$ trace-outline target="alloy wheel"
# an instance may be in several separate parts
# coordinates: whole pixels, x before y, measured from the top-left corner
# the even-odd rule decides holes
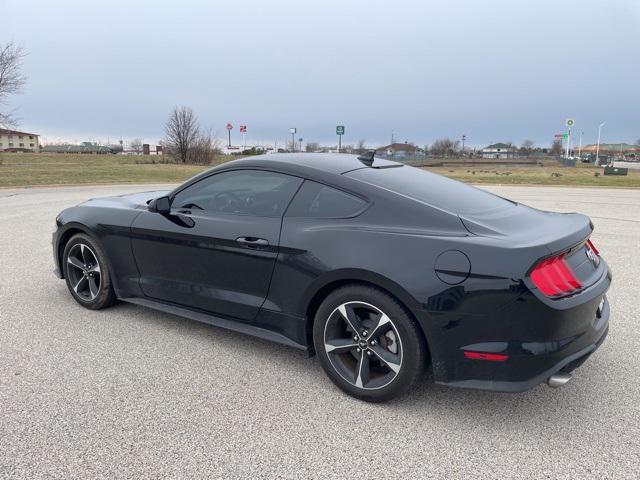
[[[79,243],[70,248],[67,258],[68,268],[67,270],[70,284],[77,296],[86,301],[92,301],[99,295],[102,277],[99,263],[95,253],[87,244]]]
[[[334,310],[326,323],[324,333],[324,345],[331,364],[341,377],[356,387],[367,390],[379,389],[389,385],[397,376],[401,368],[403,351],[400,336],[392,320],[382,310],[368,303],[357,301],[343,303]]]

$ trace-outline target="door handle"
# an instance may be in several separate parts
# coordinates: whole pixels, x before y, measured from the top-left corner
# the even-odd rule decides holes
[[[265,248],[269,246],[269,242],[265,239],[254,237],[238,237],[236,240],[237,243],[248,248],[261,249]]]

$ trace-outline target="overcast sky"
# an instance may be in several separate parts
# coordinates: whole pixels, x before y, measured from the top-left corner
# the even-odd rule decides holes
[[[60,138],[76,140],[141,137],[152,144],[163,136],[163,125],[173,105],[192,106],[203,126],[211,127],[219,137],[226,138],[225,123],[241,124],[249,125],[248,141],[286,142],[289,127],[296,127],[305,141],[336,142],[335,125],[346,125],[345,144],[364,139],[370,144],[388,144],[393,129],[396,140],[427,144],[440,137],[467,135],[469,145],[480,146],[499,141],[521,142],[528,137],[540,145],[550,144],[553,134],[563,130],[566,117],[576,118],[576,131],[584,131],[585,143],[595,142],[599,122],[606,121],[602,140],[635,142],[640,136],[640,2],[636,0],[414,0],[313,1],[247,0],[165,2],[0,0],[0,43],[14,40],[30,52],[23,67],[29,79],[24,94],[11,100],[21,120],[21,129],[41,133],[49,142]]]

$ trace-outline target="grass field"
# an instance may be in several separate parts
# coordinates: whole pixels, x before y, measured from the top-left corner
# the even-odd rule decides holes
[[[179,183],[209,167],[166,163],[152,163],[162,161],[162,157],[144,156],[61,154],[0,153],[0,187],[75,184],[159,183]]]
[[[157,163],[162,157],[147,156],[40,154],[32,154],[0,153],[0,187],[17,187],[45,185],[93,184],[144,183],[179,183],[211,166],[180,165],[168,163]],[[544,166],[518,167],[501,166],[455,167],[429,167],[428,170],[465,182],[481,184],[520,184],[621,187],[640,187],[640,170],[630,170],[628,176],[602,176],[603,168],[578,165],[573,168],[551,165],[546,162]],[[230,158],[225,156],[220,156],[215,160],[220,163]],[[595,173],[601,173],[596,178]]]
[[[640,170],[629,169],[629,174],[625,176],[603,176],[603,168],[599,167],[579,165],[575,167],[567,167],[547,164],[543,166],[520,167],[498,166],[487,167],[483,165],[475,168],[463,167],[429,167],[428,170],[443,175],[468,183],[483,184],[500,184],[511,185],[520,184],[543,185],[572,186],[595,186],[636,188],[640,187]]]

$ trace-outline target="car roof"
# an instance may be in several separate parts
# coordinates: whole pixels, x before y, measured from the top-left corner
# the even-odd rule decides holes
[[[296,175],[318,181],[328,181],[332,177],[337,181],[336,176],[342,178],[342,174],[361,169],[379,169],[404,166],[403,164],[376,157],[371,165],[360,160],[357,155],[349,154],[325,153],[301,153],[277,153],[251,156],[227,162],[197,175],[175,189],[172,193],[182,189],[214,173],[241,168],[274,169],[281,172]]]
[[[401,166],[402,164],[383,159],[375,158],[374,163],[371,167],[365,164],[359,159],[357,155],[349,154],[325,153],[279,153],[275,154],[258,155],[247,158],[244,158],[233,163],[238,166],[252,164],[258,162],[264,165],[264,162],[276,162],[294,167],[298,166],[316,169],[324,172],[336,174],[342,174],[356,169],[365,168],[380,168],[394,166]]]

